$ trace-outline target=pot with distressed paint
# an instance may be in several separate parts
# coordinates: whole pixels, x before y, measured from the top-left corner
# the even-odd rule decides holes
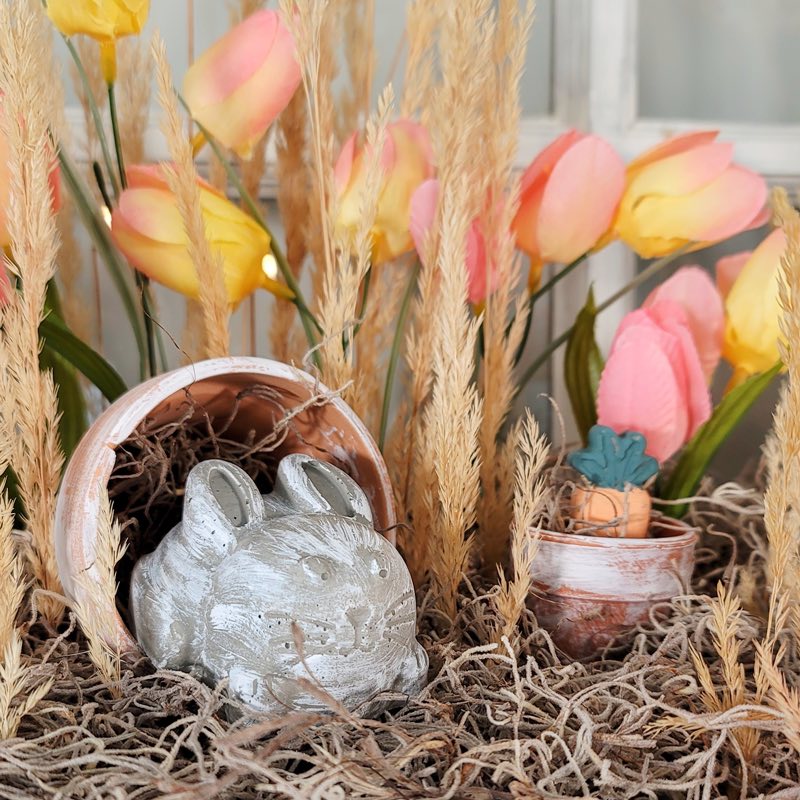
[[[549,632],[557,646],[575,658],[584,658],[597,653],[647,619],[653,604],[681,595],[689,585],[693,571],[697,533],[683,523],[673,520],[664,520],[651,525],[648,538],[612,538],[572,533],[541,531],[537,554],[532,567],[533,585],[531,603],[540,625]]]
[[[96,535],[103,494],[114,467],[117,449],[146,419],[160,425],[181,418],[185,412],[187,390],[200,412],[224,418],[242,390],[255,386],[264,387],[270,391],[240,400],[236,420],[226,434],[246,436],[251,429],[259,437],[267,434],[288,409],[298,409],[314,397],[329,391],[306,373],[276,361],[246,357],[233,357],[204,361],[160,375],[128,391],[99,416],[78,445],[66,469],[58,499],[55,522],[56,554],[61,581],[69,599],[81,599],[87,584],[97,579],[95,569]],[[339,466],[364,490],[370,504],[376,529],[394,543],[395,512],[391,485],[384,461],[372,437],[352,410],[338,396],[300,411],[293,419],[291,429],[274,454],[279,458],[290,453],[304,453]],[[104,618],[97,623],[111,643],[128,655],[139,651],[135,640],[112,603],[99,611]]]

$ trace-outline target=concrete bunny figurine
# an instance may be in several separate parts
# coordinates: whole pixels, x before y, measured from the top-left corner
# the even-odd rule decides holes
[[[139,559],[132,574],[130,606],[138,642],[157,667],[189,672],[212,684],[227,678],[230,694],[259,711],[279,715],[293,709],[325,711],[330,709],[296,680],[301,677],[316,684],[349,709],[368,715],[379,713],[385,705],[371,699],[384,689],[413,694],[424,685],[428,664],[427,654],[415,639],[416,617],[413,587],[407,567],[394,547],[374,530],[368,500],[356,483],[338,468],[305,455],[287,455],[279,464],[274,492],[263,497],[242,469],[221,460],[204,461],[193,468],[187,481],[182,522],[166,535],[154,552]]]

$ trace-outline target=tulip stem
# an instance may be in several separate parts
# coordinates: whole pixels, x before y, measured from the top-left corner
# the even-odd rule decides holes
[[[156,349],[156,328],[149,279],[137,270],[134,270],[135,280],[139,293],[144,322],[145,334],[149,372],[150,377],[155,377],[158,373]],[[120,180],[123,191],[127,188],[127,181],[118,118],[115,87],[114,81],[107,84],[109,107],[113,137]]]
[[[607,309],[632,290],[645,283],[651,278],[686,252],[691,249],[693,243],[689,243],[670,254],[654,262],[611,296],[597,306],[596,313],[598,314]],[[574,326],[572,326],[551,342],[526,370],[521,377],[517,387],[517,393],[525,386],[552,354],[568,341]]]
[[[420,260],[416,258],[401,304],[387,368],[379,432],[379,450],[384,451],[394,381],[406,322],[414,292],[416,288],[421,266]]]
[[[255,221],[269,235],[271,251],[287,285],[293,295],[292,301],[297,308],[315,364],[320,369],[321,361],[317,346],[315,330],[321,334],[325,333],[319,323],[308,308],[299,285],[275,237],[263,217],[257,204],[244,186],[238,174],[214,138],[203,125],[194,119],[194,123],[206,140]],[[176,91],[176,96],[187,112],[191,115],[191,110],[183,97]]]
[[[108,173],[115,198],[119,196],[119,185],[114,173],[113,163],[103,124],[94,94],[80,56],[70,38],[66,36],[62,36],[75,65],[98,137],[106,169]]]
[[[584,253],[557,273],[536,291],[531,293],[528,300],[528,312],[524,331],[518,348],[514,358],[514,365],[517,365],[521,359],[528,341],[532,324],[533,312],[535,302],[547,293],[562,280],[574,271],[587,257],[589,253]],[[507,336],[510,330],[510,324],[506,334]]]

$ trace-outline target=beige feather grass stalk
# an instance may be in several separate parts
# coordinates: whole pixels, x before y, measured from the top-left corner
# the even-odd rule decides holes
[[[312,280],[312,310],[318,320],[320,305],[325,295],[325,282],[337,269],[337,264],[333,234],[335,214],[335,199],[333,172],[336,142],[334,137],[333,82],[337,72],[335,49],[338,44],[338,27],[335,13],[328,0],[280,0],[281,15],[294,36],[299,61],[302,70],[304,94],[307,102],[310,135],[309,147],[310,189],[309,193],[307,243],[314,265]]]
[[[47,679],[38,685],[33,685],[31,672],[22,659],[22,641],[16,628],[11,639],[2,652],[2,659],[0,663],[0,740],[8,740],[16,736],[22,719],[34,709],[49,692],[53,684],[53,678]]]
[[[432,109],[432,95],[435,84],[436,43],[438,30],[444,10],[444,4],[427,0],[412,0],[408,5],[406,28],[408,48],[403,84],[403,93],[400,106],[402,117],[416,117],[426,126]]]
[[[348,80],[346,86],[337,99],[336,108],[337,139],[342,142],[355,131],[361,129],[365,124],[369,114],[375,67],[375,0],[335,0],[337,4],[337,16],[341,26],[341,37],[344,43]]]
[[[286,257],[295,279],[300,277],[307,252],[307,226],[308,192],[307,137],[308,115],[305,95],[297,91],[287,107],[278,119],[276,135],[277,179],[277,203],[285,231]],[[278,360],[289,362],[293,356],[291,342],[297,319],[296,307],[292,303],[274,302],[272,310],[270,333],[271,352]]]
[[[40,3],[33,0],[10,0],[0,5],[0,91],[4,96],[4,126],[9,148],[11,199],[8,218],[13,260],[7,266],[20,280],[24,290],[13,294],[2,312],[2,334],[0,338],[0,371],[5,372],[6,393],[0,405],[0,433],[17,475],[20,493],[26,508],[24,522],[32,539],[31,565],[36,584],[49,592],[38,603],[44,617],[53,625],[63,616],[63,604],[53,596],[61,593],[53,536],[55,501],[64,459],[59,440],[56,390],[51,373],[39,371],[39,326],[43,316],[47,284],[54,274],[58,249],[58,237],[49,182],[54,156],[49,133],[57,116],[50,105],[61,102],[51,79],[55,71],[52,58],[50,27]]]
[[[381,158],[387,135],[386,131],[393,98],[391,88],[387,87],[380,99],[376,115],[368,121],[365,146],[365,170],[364,187],[359,199],[359,223],[350,240],[337,241],[337,268],[326,274],[323,299],[320,305],[320,322],[327,335],[320,347],[323,368],[322,375],[327,384],[334,387],[346,387],[343,396],[348,402],[354,402],[360,394],[355,369],[355,348],[352,344],[357,322],[358,306],[361,296],[361,287],[371,263],[372,232],[377,212],[377,205],[382,175]]]
[[[213,251],[207,238],[201,208],[200,190],[197,182],[198,176],[193,160],[191,144],[185,135],[185,126],[180,115],[173,87],[172,73],[167,60],[166,46],[158,34],[154,40],[152,50],[155,61],[160,103],[165,113],[162,129],[166,138],[173,164],[165,169],[170,188],[174,194],[188,240],[188,251],[197,271],[199,284],[199,298],[205,326],[205,356],[211,358],[229,355],[230,350],[229,326],[230,312],[224,278],[224,265],[221,255]]]
[[[549,490],[545,470],[549,449],[546,437],[541,434],[537,422],[528,409],[524,418],[514,427],[509,437],[515,452],[515,476],[513,482],[513,520],[511,528],[511,558],[512,580],[507,580],[503,571],[499,569],[500,583],[495,602],[500,619],[495,641],[500,642],[505,636],[510,642],[524,610],[532,583],[532,570],[538,547],[538,538],[532,534],[532,530],[547,504]]]
[[[469,316],[464,258],[466,236],[471,217],[463,204],[466,186],[452,186],[453,191],[444,191],[440,252],[438,261],[442,283],[434,348],[432,354],[433,382],[430,402],[425,411],[424,449],[429,449],[432,469],[426,503],[431,524],[428,539],[428,558],[438,607],[450,620],[456,616],[458,589],[468,564],[479,493],[480,464],[478,438],[481,419],[481,402],[472,380],[478,323]]]
[[[145,136],[149,120],[153,71],[153,63],[150,57],[150,46],[148,41],[142,37],[130,37],[121,40],[118,45],[118,77],[117,84],[119,96],[119,122],[124,162],[128,164],[141,164],[145,158]]]
[[[520,118],[519,84],[524,67],[526,46],[533,19],[534,3],[530,2],[521,9],[517,0],[500,0],[494,41],[494,86],[489,81],[483,114],[487,121],[486,160],[487,207],[482,219],[482,230],[491,259],[487,259],[487,271],[494,271],[497,287],[487,298],[484,316],[484,352],[481,383],[484,413],[480,436],[482,465],[482,500],[478,517],[484,561],[491,567],[504,559],[508,548],[512,501],[511,485],[495,467],[503,453],[500,441],[501,432],[511,410],[516,390],[514,375],[515,355],[521,343],[528,312],[524,293],[514,299],[521,263],[516,252],[512,223],[518,207],[519,179],[513,172]],[[486,275],[486,285],[491,286],[490,274]],[[509,328],[509,315],[514,320]]]
[[[92,171],[93,162],[100,161],[101,155],[100,143],[90,108],[89,101],[84,83],[80,78],[75,64],[70,61],[70,72],[72,85],[81,107],[83,119],[83,128],[86,132],[85,160],[87,165],[88,179],[87,184],[95,194],[97,199],[101,200]],[[75,45],[86,74],[92,97],[102,115],[105,110],[108,99],[104,78],[102,73],[99,43],[88,37],[79,36],[75,38]]]
[[[4,652],[12,640],[17,627],[16,622],[26,591],[25,570],[13,538],[14,510],[4,487],[0,493],[0,577],[0,638],[0,651]]]
[[[786,234],[787,244],[782,261],[779,301],[782,311],[780,353],[788,373],[786,384],[774,416],[773,437],[773,459],[778,458],[779,468],[772,464],[764,500],[768,547],[767,579],[771,593],[767,629],[757,651],[756,676],[758,695],[768,697],[785,719],[785,734],[795,748],[800,740],[800,706],[796,692],[790,691],[779,667],[785,645],[779,645],[780,637],[789,619],[789,610],[797,601],[798,576],[800,569],[800,542],[797,531],[797,511],[800,506],[800,216],[790,203],[784,190],[776,190],[772,195],[773,215]],[[800,644],[800,628],[794,630],[796,641]]]
[[[80,599],[74,602],[73,607],[80,626],[87,640],[89,655],[99,674],[115,697],[121,696],[120,684],[121,678],[121,645],[113,618],[108,615],[108,608],[115,608],[118,589],[116,566],[127,549],[122,542],[120,526],[116,519],[107,491],[104,490],[101,501],[96,540],[96,551],[91,575],[81,575],[77,580],[80,590]]]

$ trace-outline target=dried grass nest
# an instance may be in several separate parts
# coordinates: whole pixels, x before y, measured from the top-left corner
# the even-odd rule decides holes
[[[495,585],[474,572],[465,579],[455,624],[436,615],[425,587],[419,593],[419,631],[431,658],[430,684],[418,698],[397,697],[396,707],[378,720],[364,720],[335,708],[330,715],[294,714],[266,722],[246,717],[228,722],[222,688],[212,689],[181,673],[155,672],[146,660],[124,665],[121,684],[113,693],[99,678],[72,618],[63,630],[48,630],[41,622],[29,627],[25,641],[34,686],[53,677],[52,691],[22,723],[17,738],[0,743],[0,798],[487,798],[675,798],[760,797],[800,799],[800,762],[782,731],[782,718],[767,706],[708,713],[692,659],[692,647],[705,658],[721,697],[726,682],[714,640],[712,597],[719,579],[740,584],[747,609],[738,626],[742,660],[752,665],[766,615],[756,598],[765,598],[763,504],[761,492],[727,484],[694,501],[689,521],[704,531],[691,594],[653,608],[650,622],[640,627],[627,643],[582,664],[561,656],[530,612],[525,615],[516,641],[488,645],[496,628]],[[154,545],[141,534],[156,521],[167,531],[180,512],[180,489],[192,464],[209,457],[237,459],[266,492],[275,473],[274,440],[238,442],[225,436],[226,423],[198,417],[189,403],[186,412],[194,422],[140,430],[120,448],[110,487],[130,548],[129,562],[119,565],[122,592],[133,560]],[[739,743],[745,727],[761,731],[755,758],[748,758]],[[800,675],[800,655],[787,635],[784,671]]]
[[[418,698],[397,697],[398,706],[378,720],[364,720],[336,710],[329,716],[295,714],[267,722],[242,719],[232,724],[225,720],[223,694],[179,673],[153,672],[145,661],[125,666],[119,699],[99,680],[74,623],[58,633],[35,624],[24,642],[37,681],[54,677],[53,689],[21,726],[18,738],[0,744],[0,798],[487,798],[698,798],[739,797],[800,798],[800,760],[781,732],[781,718],[767,706],[708,713],[691,658],[691,646],[704,656],[721,694],[724,682],[715,645],[709,596],[718,580],[746,574],[758,584],[748,597],[762,597],[765,546],[761,494],[726,484],[694,503],[690,521],[704,530],[692,594],[653,609],[651,623],[641,626],[630,643],[584,664],[560,657],[531,613],[524,617],[518,642],[489,645],[494,619],[492,594],[475,574],[465,581],[455,625],[436,617],[423,589],[420,596],[420,637],[431,655],[431,683]],[[738,628],[744,663],[752,662],[764,610],[751,603]],[[746,727],[758,729],[761,739],[754,758],[747,763],[736,735]],[[787,639],[786,673],[800,674],[800,655]]]

